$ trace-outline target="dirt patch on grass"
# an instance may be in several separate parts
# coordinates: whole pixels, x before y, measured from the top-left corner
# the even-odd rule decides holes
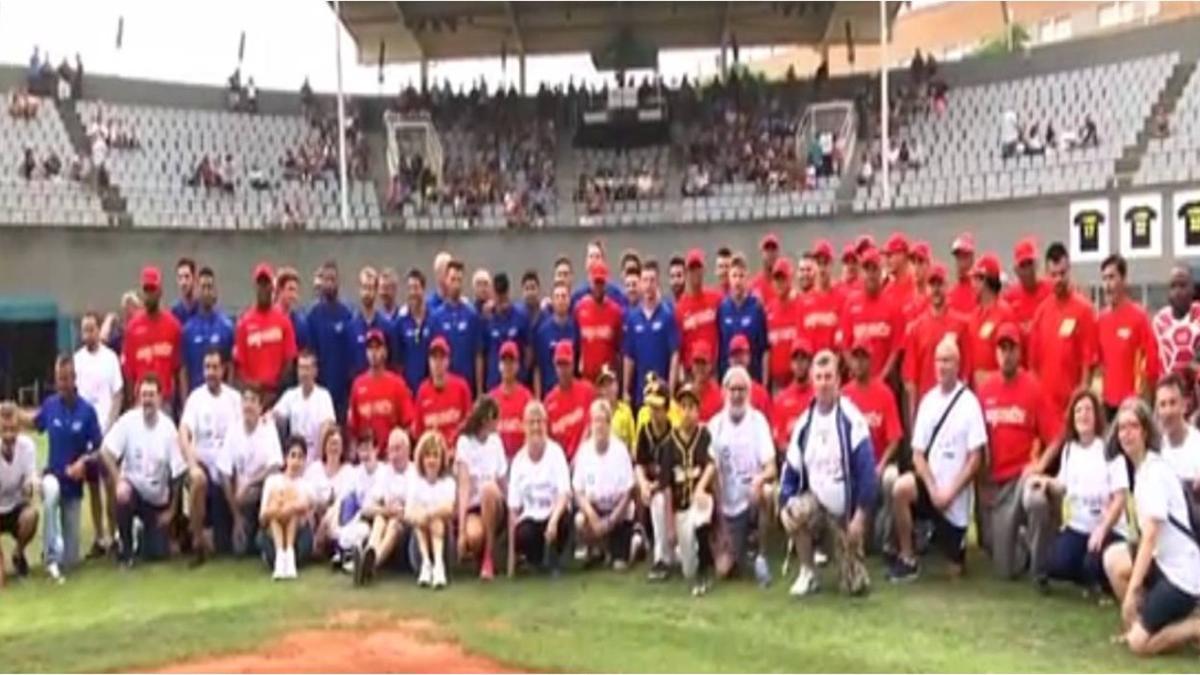
[[[468,654],[461,647],[438,636],[437,625],[427,621],[400,620],[349,610],[331,616],[324,627],[295,631],[257,650],[169,664],[152,671],[163,673],[329,673],[422,672],[463,673],[516,672],[488,659]]]

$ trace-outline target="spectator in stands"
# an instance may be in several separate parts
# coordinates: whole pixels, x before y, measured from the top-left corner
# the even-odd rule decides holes
[[[10,116],[16,119],[31,120],[37,116],[40,106],[39,99],[31,94],[26,88],[19,87],[14,89],[10,92],[9,99],[9,112]]]
[[[264,170],[257,163],[253,163],[248,174],[248,183],[252,189],[260,191],[265,190],[270,188],[270,183]]]
[[[32,149],[28,147],[24,148],[23,156],[18,168],[20,176],[28,181],[33,178],[37,163]]]
[[[1043,139],[1041,135],[1039,125],[1034,122],[1025,136],[1024,145],[1025,154],[1029,156],[1041,156],[1045,154],[1046,147]]]
[[[1170,129],[1169,116],[1162,104],[1156,104],[1154,108],[1151,132],[1153,138],[1167,138],[1170,134]]]
[[[258,91],[253,77],[249,77],[244,91],[243,111],[254,114],[258,113]]]
[[[1001,117],[1000,141],[1002,158],[1007,159],[1016,155],[1020,138],[1020,132],[1019,123],[1015,111],[1010,109],[1004,111]]]
[[[302,111],[305,117],[311,120],[316,111],[316,99],[307,76],[306,76],[300,89],[300,100]]]
[[[240,67],[232,73],[228,79],[227,95],[229,109],[235,111],[239,110],[241,106],[242,94]]]
[[[301,165],[292,148],[288,148],[285,152],[285,156],[281,163],[283,171],[284,180],[300,180],[302,173]]]
[[[1098,147],[1100,143],[1097,126],[1091,114],[1085,116],[1084,120],[1079,133],[1079,137],[1078,146],[1082,148],[1093,147]]]
[[[68,60],[64,57],[57,69],[57,89],[56,91],[57,99],[61,101],[70,99],[72,95],[71,87],[72,73]]]
[[[56,179],[60,176],[62,168],[62,162],[57,153],[51,150],[49,154],[42,162],[42,168],[45,178],[50,179]]]
[[[868,152],[864,150],[861,159],[860,169],[857,182],[861,186],[868,186],[872,184],[874,179],[874,163]]]
[[[82,152],[77,150],[68,168],[68,178],[73,181],[78,182],[82,182],[88,180],[91,174],[91,165],[90,158]]]
[[[1055,128],[1052,121],[1047,121],[1044,142],[1045,150],[1049,152],[1057,151],[1059,139]]]
[[[72,95],[75,99],[79,99],[83,97],[83,79],[84,69],[80,55],[78,52],[75,57],[75,67],[72,73]]]

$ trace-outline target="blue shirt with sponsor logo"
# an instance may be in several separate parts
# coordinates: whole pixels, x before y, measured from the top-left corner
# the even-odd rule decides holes
[[[475,369],[476,356],[482,351],[484,344],[484,331],[483,322],[473,307],[460,299],[456,302],[447,299],[430,317],[430,338],[441,336],[446,339],[451,350],[449,367],[450,371],[466,380],[473,395],[476,390]]]
[[[308,343],[310,349],[316,354],[318,361],[318,382],[329,391],[339,422],[343,422],[345,418],[351,380],[351,370],[354,366],[356,344],[352,326],[353,314],[349,307],[339,300],[320,300],[312,306],[307,317],[309,338]]]
[[[553,359],[554,346],[561,341],[570,341],[578,359],[580,338],[580,332],[573,316],[569,315],[562,321],[553,314],[545,314],[534,332],[533,342],[534,363],[541,375],[541,389],[543,396],[551,391],[559,382]]]
[[[351,380],[367,370],[368,364],[366,353],[366,334],[373,329],[378,329],[384,334],[385,344],[390,351],[394,341],[393,337],[394,325],[383,313],[377,311],[369,322],[361,308],[355,310],[351,324],[355,343],[355,355],[351,376]]]
[[[748,294],[740,305],[730,296],[724,297],[718,307],[717,316],[719,335],[718,362],[718,374],[722,377],[728,366],[728,356],[730,340],[736,335],[745,335],[750,343],[751,355],[750,374],[755,381],[761,381],[762,355],[767,348],[767,335],[765,314],[762,304],[756,296]]]
[[[181,336],[181,357],[188,377],[189,391],[193,390],[202,385],[204,381],[203,368],[204,355],[214,347],[220,350],[224,361],[228,363],[231,357],[235,333],[234,324],[224,313],[214,308],[211,312],[198,311],[184,324]]]
[[[495,308],[485,322],[486,355],[485,374],[485,390],[489,391],[500,383],[499,362],[499,349],[505,341],[514,341],[520,350],[518,378],[522,381],[527,381],[527,372],[524,355],[530,343],[530,330],[529,319],[523,308],[510,304],[503,312]]]
[[[44,473],[53,474],[58,479],[62,497],[66,499],[80,499],[83,494],[83,482],[71,480],[66,473],[67,467],[86,454],[98,452],[102,443],[102,435],[95,408],[77,395],[73,404],[69,407],[60,395],[54,394],[45,400],[34,419],[34,427],[48,437],[48,455]]]
[[[186,303],[182,297],[171,306],[171,311],[182,327],[186,325],[189,320],[201,312],[199,301],[194,299],[191,303]]]
[[[391,362],[398,365],[411,392],[416,393],[428,374],[428,349],[430,338],[430,324],[428,312],[420,321],[409,312],[402,312],[397,320],[393,336],[394,349],[391,355]]]
[[[664,383],[668,381],[672,355],[678,352],[680,344],[678,326],[672,313],[665,303],[659,302],[649,315],[643,306],[631,307],[625,312],[622,353],[634,361],[634,378],[630,395],[635,409],[641,404],[642,392],[647,374],[653,370]]]

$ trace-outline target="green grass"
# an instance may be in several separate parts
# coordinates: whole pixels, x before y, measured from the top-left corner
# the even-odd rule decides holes
[[[1116,627],[1116,609],[1082,601],[1077,593],[1065,588],[1050,597],[1038,597],[1026,584],[992,581],[977,556],[975,575],[954,584],[933,574],[910,586],[890,587],[875,568],[875,592],[864,600],[850,600],[828,591],[799,602],[789,599],[781,581],[765,592],[744,581],[718,585],[706,599],[692,599],[679,581],[657,586],[643,581],[641,568],[629,574],[572,572],[557,581],[527,578],[484,585],[462,577],[441,594],[417,589],[410,578],[382,577],[369,592],[350,588],[349,578],[318,568],[305,569],[298,583],[273,584],[260,564],[249,561],[219,561],[194,571],[179,561],[121,572],[107,563],[90,563],[61,587],[52,586],[39,574],[0,590],[0,671],[17,672],[124,670],[251,647],[293,629],[319,624],[339,610],[362,609],[433,620],[468,650],[519,667],[543,670],[704,672],[887,671],[1043,672],[1106,671],[1196,672],[1196,653],[1145,661],[1135,659],[1107,640]],[[835,583],[830,569],[824,578],[828,587]]]

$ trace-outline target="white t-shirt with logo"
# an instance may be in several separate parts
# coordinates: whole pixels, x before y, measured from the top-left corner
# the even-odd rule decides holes
[[[398,471],[390,464],[381,464],[380,468],[388,469],[382,473],[378,470],[368,478],[365,473],[359,478],[370,485],[366,487],[366,503],[382,506],[393,505],[407,505],[410,493],[410,485],[416,476],[415,465],[410,462],[403,471]]]
[[[120,466],[122,476],[135,488],[142,499],[157,507],[165,507],[169,501],[171,481],[183,475],[188,468],[180,448],[176,426],[166,414],[158,413],[152,426],[147,425],[144,412],[140,407],[125,412],[109,431],[104,440],[104,449]]]
[[[721,489],[720,502],[721,513],[727,517],[735,517],[750,509],[750,491],[753,478],[760,473],[765,465],[774,461],[775,450],[769,425],[762,413],[748,406],[740,421],[733,421],[727,406],[707,423],[712,437],[712,452],[718,468]]]
[[[1110,460],[1106,459],[1104,440],[1097,438],[1088,446],[1081,446],[1072,440],[1064,446],[1057,479],[1065,486],[1065,499],[1069,515],[1067,527],[1081,534],[1088,535],[1100,524],[1113,494],[1129,490],[1129,481],[1124,458],[1119,455]],[[1113,527],[1113,531],[1128,540],[1129,534],[1124,510]]]
[[[84,346],[75,352],[73,359],[79,396],[95,408],[102,433],[107,431],[112,408],[113,397],[123,389],[123,376],[117,355],[105,345],[99,344],[95,352],[91,352]]]
[[[350,492],[354,488],[355,467],[345,464],[341,464],[337,472],[331,477],[327,471],[323,461],[317,461],[308,465],[302,477],[309,495],[310,503],[316,508],[327,507]]]
[[[986,425],[979,400],[969,389],[963,390],[941,427],[931,449],[930,441],[935,426],[956,394],[964,386],[961,382],[948,394],[938,385],[922,396],[914,426],[912,446],[914,451],[925,454],[936,484],[940,488],[948,486],[955,480],[969,459],[969,453],[979,451],[988,441]],[[972,490],[969,482],[947,508],[944,514],[947,520],[956,527],[966,527]]]
[[[460,434],[456,442],[455,463],[464,465],[470,478],[467,508],[474,508],[480,504],[480,486],[489,481],[494,481],[499,485],[506,475],[508,464],[502,442],[497,433],[493,433],[482,442],[467,434]]]
[[[315,384],[313,389],[306,398],[300,386],[290,388],[278,400],[273,410],[275,419],[288,422],[289,433],[303,437],[307,445],[307,463],[311,464],[321,459],[320,431],[324,423],[335,423],[335,414],[331,397],[327,389]]]
[[[629,451],[623,442],[615,437],[610,437],[607,449],[602,453],[596,449],[594,438],[589,438],[582,442],[574,461],[574,473],[572,485],[575,495],[585,497],[600,514],[607,514],[616,508],[623,496],[629,494],[634,485],[634,474]]]
[[[221,459],[225,464],[219,468],[222,475],[237,475],[240,484],[260,476],[267,470],[283,468],[283,458],[282,449],[277,430],[272,421],[266,418],[260,418],[259,423],[247,432],[244,420],[227,431],[225,438],[225,446]]]
[[[26,490],[38,480],[36,468],[36,446],[32,438],[20,433],[14,440],[13,454],[10,462],[0,450],[0,514],[8,514],[28,501]]]
[[[1190,482],[1200,480],[1200,431],[1190,425],[1186,426],[1187,431],[1182,443],[1174,447],[1164,433],[1161,441],[1163,445],[1161,452],[1162,456],[1175,472],[1179,479]]]
[[[541,521],[548,520],[558,498],[570,495],[571,483],[569,468],[562,447],[548,438],[542,457],[536,462],[531,459],[527,448],[522,448],[513,460],[510,471],[507,501],[509,508],[520,512],[519,520],[530,520]]]
[[[1176,587],[1194,596],[1200,596],[1200,549],[1195,540],[1169,520],[1173,520],[1190,528],[1188,512],[1182,485],[1176,474],[1164,459],[1156,453],[1149,452],[1136,473],[1134,483],[1134,494],[1138,518],[1156,521],[1159,525],[1157,541],[1154,552],[1154,562],[1162,574]]]
[[[225,384],[221,384],[217,394],[213,394],[206,384],[194,390],[187,397],[180,422],[180,427],[186,427],[190,431],[197,456],[197,460],[212,470],[216,470],[228,463],[220,457],[224,449],[225,438],[229,430],[242,424],[242,401],[240,393]]]
[[[369,472],[363,464],[354,467],[351,492],[356,496],[360,503],[366,503],[376,494],[376,490],[388,484],[390,480],[396,476],[395,472],[389,463],[378,462],[374,470]],[[399,488],[403,489],[402,483]]]
[[[310,509],[314,506],[309,492],[303,478],[293,478],[282,472],[278,472],[267,477],[264,483],[262,497],[260,504],[260,515],[266,511],[271,501],[277,493],[294,492],[296,496],[305,499]]]
[[[408,477],[408,491],[406,508],[427,512],[449,508],[453,510],[457,492],[457,487],[453,478],[447,475],[442,475],[431,481],[424,476],[414,470]]]
[[[831,408],[828,413],[822,413],[818,406],[814,406],[805,441],[803,474],[807,485],[823,508],[832,515],[840,517],[845,514],[847,495],[847,477],[837,423],[837,407]],[[849,448],[853,448],[870,438],[870,430],[865,418],[853,403],[843,397],[838,403],[850,426]],[[786,460],[795,471],[800,458],[799,437],[805,423],[805,411],[794,426]]]

